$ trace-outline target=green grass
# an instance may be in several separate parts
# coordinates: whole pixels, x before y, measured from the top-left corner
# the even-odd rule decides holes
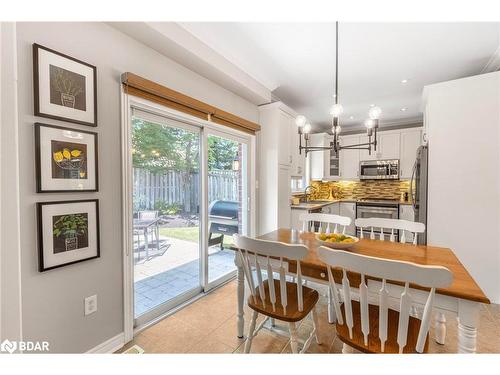
[[[163,236],[197,243],[199,240],[199,227],[180,227],[178,228],[160,228],[160,234]],[[232,237],[230,236],[224,236],[223,244],[227,247],[233,244]]]

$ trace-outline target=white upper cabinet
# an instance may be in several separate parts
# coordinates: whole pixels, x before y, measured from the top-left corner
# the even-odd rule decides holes
[[[354,149],[356,150],[345,149],[340,151],[340,175],[341,179],[351,180],[359,178],[359,172],[360,150]],[[359,144],[360,138],[357,134],[352,136],[347,136],[341,137],[340,142],[341,146],[348,145]]]
[[[416,152],[418,148],[421,144],[422,136],[422,129],[409,129],[401,131],[401,136],[400,169],[400,178],[405,179],[410,179],[411,177],[413,166],[415,162],[416,156]]]
[[[339,156],[335,154],[335,153],[332,149],[322,152],[324,159],[324,179],[339,179],[340,175],[340,163]],[[325,146],[331,147],[333,140],[333,136],[328,135],[325,140]]]
[[[378,158],[372,148],[371,154],[369,154],[368,150],[359,150],[359,160],[361,161],[374,160]],[[369,139],[367,135],[363,135],[359,136],[359,143],[368,143]],[[373,136],[372,139],[373,141]]]
[[[279,114],[279,123],[278,121],[279,128],[278,137],[276,140],[276,146],[278,149],[278,164],[290,166],[292,162],[291,149],[289,138],[288,138],[292,129],[290,128],[291,122],[291,116],[280,109]],[[287,141],[283,141],[284,138]]]
[[[291,169],[290,167],[291,176],[297,176],[301,177],[305,175],[305,163],[306,159],[304,150],[300,155],[299,150],[299,135],[295,123],[295,119],[292,117],[290,120],[289,132],[290,138],[289,146],[290,144],[291,164]]]
[[[422,128],[407,128],[409,129],[381,131],[378,134],[378,143],[376,152],[372,150],[371,155],[369,155],[367,150],[354,150],[344,149],[339,152],[338,160],[331,151],[317,152],[310,153],[309,174],[311,180],[325,179],[326,180],[355,180],[359,179],[359,161],[374,160],[399,159],[401,172],[400,179],[407,179],[411,178],[412,167],[415,160],[416,151],[422,142]],[[311,134],[310,146],[329,146],[333,139],[331,135],[324,133],[319,134]],[[369,138],[364,135],[347,135],[339,137],[341,145],[349,145],[367,143]]]
[[[376,153],[378,159],[400,159],[400,131],[387,131],[385,132],[379,132],[379,146]]]
[[[321,151],[316,151],[308,154],[309,164],[309,180],[319,180],[323,179],[325,175],[325,171],[324,167],[325,163],[325,152]],[[312,135],[311,133],[309,146],[325,146],[326,140],[326,133],[317,133]]]

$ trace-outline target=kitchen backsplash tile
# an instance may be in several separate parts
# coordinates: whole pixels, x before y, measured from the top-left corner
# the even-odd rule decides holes
[[[368,181],[330,181],[326,182],[320,181],[311,181],[311,185],[317,189],[312,195],[312,199],[347,199],[376,198],[380,198],[400,200],[402,193],[409,192],[410,180],[370,180]]]

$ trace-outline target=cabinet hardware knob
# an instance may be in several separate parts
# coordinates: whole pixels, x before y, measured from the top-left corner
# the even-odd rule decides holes
[[[322,272],[321,271],[320,276],[321,278],[325,278],[326,276],[326,274]]]

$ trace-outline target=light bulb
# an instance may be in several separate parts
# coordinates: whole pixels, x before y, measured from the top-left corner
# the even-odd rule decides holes
[[[368,113],[369,114],[369,118],[373,120],[379,119],[380,116],[382,111],[379,106],[375,106],[371,107]]]
[[[330,114],[335,117],[339,117],[342,112],[343,112],[343,108],[341,104],[335,104],[331,107],[330,112]]]
[[[374,124],[374,121],[371,119],[366,119],[364,123],[365,127],[369,129],[373,128]]]
[[[302,115],[298,115],[295,120],[297,127],[302,128],[306,123],[306,117]]]
[[[303,133],[307,134],[310,133],[311,129],[311,125],[310,123],[306,123],[303,127]]]

